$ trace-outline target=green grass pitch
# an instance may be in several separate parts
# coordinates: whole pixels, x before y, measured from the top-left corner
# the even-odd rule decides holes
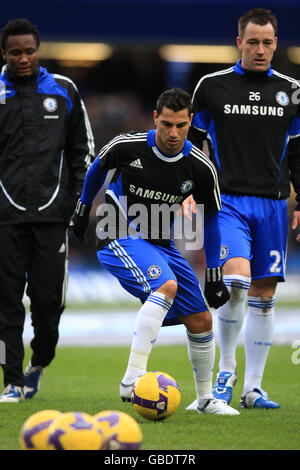
[[[292,363],[293,348],[288,346],[272,346],[268,359],[263,386],[274,400],[280,402],[281,408],[277,410],[240,410],[240,416],[225,416],[199,415],[194,411],[186,411],[185,408],[195,397],[193,377],[185,346],[158,346],[153,348],[148,365],[148,370],[162,370],[169,373],[177,380],[182,392],[182,398],[180,406],[176,413],[165,421],[159,422],[146,421],[137,414],[130,403],[122,403],[118,395],[119,383],[126,367],[130,347],[58,347],[56,357],[52,363],[46,370],[40,391],[33,399],[17,404],[0,404],[0,450],[12,450],[19,449],[18,436],[23,423],[32,414],[43,409],[56,409],[62,411],[84,411],[93,415],[102,410],[113,409],[126,412],[131,415],[140,423],[143,434],[142,450],[300,450],[300,396],[299,392],[300,366]],[[231,405],[238,409],[243,380],[244,362],[243,347],[238,348],[238,381],[234,389],[234,396]],[[29,356],[29,349],[26,348],[26,362]],[[218,349],[215,361],[216,369],[218,362]]]

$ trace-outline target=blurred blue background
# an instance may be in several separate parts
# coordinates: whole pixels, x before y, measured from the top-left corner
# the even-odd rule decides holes
[[[215,0],[103,0],[16,0],[2,5],[1,10],[2,23],[8,19],[17,16],[26,16],[38,25],[41,33],[45,39],[61,39],[102,40],[115,42],[122,41],[138,41],[141,45],[146,42],[156,44],[162,41],[225,42],[231,43],[237,29],[237,19],[247,10],[254,7],[270,8],[278,18],[281,42],[289,43],[299,39],[299,0],[281,0],[264,1],[260,4],[256,2],[233,0],[229,1]]]

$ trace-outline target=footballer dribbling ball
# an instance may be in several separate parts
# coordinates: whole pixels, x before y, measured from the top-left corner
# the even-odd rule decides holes
[[[22,450],[50,450],[48,443],[49,427],[55,418],[57,418],[62,413],[56,410],[43,410],[33,414],[26,420],[21,429],[19,438],[20,444]]]
[[[124,412],[112,410],[106,410],[96,414],[94,417],[99,423],[107,440],[106,448],[109,450],[138,450],[141,448],[143,436],[140,426],[133,417]]]
[[[177,409],[181,400],[181,392],[174,378],[167,373],[158,371],[160,372],[149,372],[139,378],[135,384],[132,391],[131,400],[136,411],[143,417],[149,420],[157,421],[170,417]]]
[[[106,441],[102,430],[96,419],[87,413],[81,412],[66,412],[54,420],[49,427],[49,444],[51,445],[53,450],[101,450],[105,449]]]

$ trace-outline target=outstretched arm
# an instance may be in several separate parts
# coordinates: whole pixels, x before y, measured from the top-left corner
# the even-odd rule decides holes
[[[84,240],[86,232],[88,228],[90,212],[92,207],[93,201],[98,192],[102,186],[106,178],[107,173],[101,169],[101,163],[100,158],[96,158],[96,159],[90,167],[86,175],[84,183],[82,192],[77,204],[75,211],[71,219],[70,224],[70,229],[76,238],[81,241]]]

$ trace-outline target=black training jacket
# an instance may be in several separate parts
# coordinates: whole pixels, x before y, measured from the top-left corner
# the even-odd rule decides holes
[[[196,86],[193,96],[193,119],[189,139],[202,149],[204,138],[208,140],[210,156],[218,171],[221,193],[252,195],[282,199],[290,196],[290,180],[297,195],[297,209],[300,210],[300,89],[296,80],[281,74],[271,68],[266,72],[250,72],[243,69],[239,61],[235,66],[202,77]]]
[[[43,222],[49,223],[67,221],[75,195],[81,192],[86,172],[94,156],[94,142],[90,125],[84,105],[73,82],[64,76],[49,73],[41,66],[35,75],[29,78],[20,78],[11,76],[5,65],[0,76],[0,225]]]

